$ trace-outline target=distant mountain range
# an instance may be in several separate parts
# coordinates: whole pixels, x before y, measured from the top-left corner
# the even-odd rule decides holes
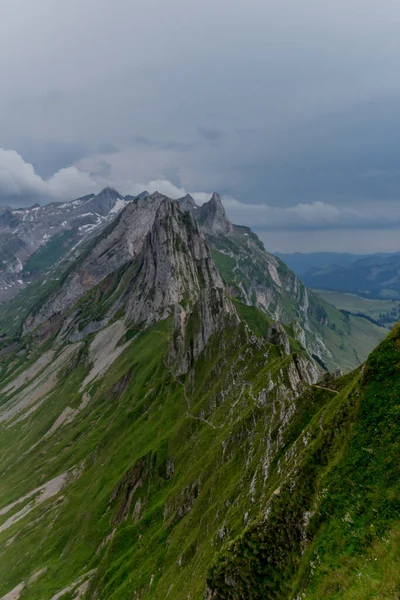
[[[0,303],[12,298],[42,271],[53,265],[79,243],[96,233],[106,224],[112,220],[120,210],[136,197],[134,196],[124,197],[112,188],[105,188],[98,195],[92,194],[64,203],[54,202],[44,205],[36,204],[27,208],[16,209],[6,206],[0,208]],[[140,195],[145,197],[148,192],[144,192]]]
[[[365,255],[358,255],[343,253],[335,253],[285,254],[277,253],[278,256],[290,266],[306,285],[312,288],[352,293],[371,298],[400,299],[400,252],[398,253],[384,253]]]

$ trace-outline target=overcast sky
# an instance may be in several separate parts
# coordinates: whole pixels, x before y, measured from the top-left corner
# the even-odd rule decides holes
[[[174,0],[146,0],[0,0],[0,203],[16,206],[55,199],[71,199],[111,184],[124,194],[157,189],[174,197],[189,191],[201,202],[214,190],[222,195],[231,220],[254,227],[271,251],[345,250],[363,252],[400,250],[400,2],[396,0]]]

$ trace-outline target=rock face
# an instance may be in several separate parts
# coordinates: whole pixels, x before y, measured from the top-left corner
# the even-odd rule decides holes
[[[83,295],[124,265],[136,265],[129,280],[120,285],[108,312],[98,321],[86,322],[83,330],[78,328],[74,313],[64,322],[63,335],[66,330],[70,340],[81,339],[103,327],[118,310],[123,309],[127,326],[136,325],[144,328],[173,315],[175,333],[169,354],[170,363],[174,365],[177,372],[186,372],[192,362],[201,352],[214,332],[218,331],[230,319],[237,319],[236,312],[226,294],[224,284],[212,259],[207,242],[197,222],[190,213],[181,210],[178,203],[156,193],[148,197],[136,199],[125,208],[112,226],[100,236],[83,260],[79,260],[59,289],[55,290],[37,313],[30,315],[25,323],[25,331],[29,332],[48,322],[58,322],[60,315],[66,314]]]
[[[233,226],[228,219],[219,194],[214,193],[209,201],[201,206],[196,213],[196,218],[198,218],[199,222],[206,233],[216,235],[231,235],[233,232]]]
[[[143,322],[150,324],[167,317],[171,312],[171,307],[182,304],[189,312],[198,301],[202,291],[212,292],[220,297],[221,307],[230,311],[231,303],[224,299],[224,284],[212,260],[206,241],[193,217],[188,213],[183,213],[175,202],[165,199],[161,203],[157,211],[152,228],[145,242],[140,270],[132,283],[134,288],[127,293],[126,310],[128,320],[137,323]]]
[[[151,232],[148,234],[143,250],[140,269],[123,299],[126,309],[126,322],[149,325],[165,318],[174,313],[174,335],[169,354],[169,359],[178,373],[186,372],[190,364],[202,351],[213,334],[224,326],[229,319],[237,319],[236,312],[226,294],[223,282],[211,258],[209,247],[197,223],[190,213],[181,211],[177,203],[166,199],[159,205]]]
[[[187,194],[183,197],[178,199],[177,201],[183,211],[189,212],[198,210],[198,208],[199,208],[190,194]]]
[[[283,327],[281,323],[275,321],[270,327],[267,334],[267,339],[270,343],[281,346],[284,350],[287,355],[291,354],[290,353],[290,343],[289,338]]]
[[[108,275],[136,257],[142,250],[145,239],[153,224],[156,213],[161,203],[165,198],[162,194],[155,193],[148,197],[136,199],[128,204],[107,229],[96,239],[94,243],[81,257],[79,262],[65,279],[60,289],[56,290],[44,303],[38,312],[30,316],[25,324],[25,332],[30,331],[48,319],[66,311],[70,307],[80,298]]]

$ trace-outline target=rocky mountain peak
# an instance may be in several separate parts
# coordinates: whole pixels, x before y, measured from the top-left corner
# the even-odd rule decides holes
[[[206,203],[201,206],[196,215],[203,229],[208,233],[214,235],[232,235],[233,231],[233,225],[228,219],[219,194],[213,193],[211,199]]]
[[[182,372],[186,370],[191,359],[199,354],[212,334],[225,324],[227,316],[236,314],[232,304],[226,296],[223,282],[212,260],[210,251],[204,236],[192,215],[180,209],[178,203],[164,198],[157,211],[152,228],[144,245],[140,269],[126,294],[125,301],[127,320],[134,323],[145,323],[149,325],[173,314],[176,333],[170,355],[172,362],[179,364],[178,370]],[[198,325],[189,346],[187,336],[187,325],[194,316]]]
[[[187,194],[181,198],[180,197],[177,201],[182,210],[189,212],[195,209],[198,209],[196,203],[193,198],[190,194]]]
[[[127,195],[126,199],[131,198],[137,201],[142,200],[144,200],[150,196],[149,192],[146,190],[144,190],[144,191],[134,197],[129,196],[129,198]]]
[[[97,198],[101,198],[108,197],[123,199],[123,197],[118,191],[111,187],[106,187],[97,194]]]
[[[102,216],[107,216],[120,204],[125,202],[124,198],[119,192],[114,189],[110,187],[106,187],[98,194],[90,199],[85,205],[85,210],[92,210],[96,213]]]

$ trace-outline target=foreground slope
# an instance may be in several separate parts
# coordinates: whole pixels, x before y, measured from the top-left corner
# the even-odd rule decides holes
[[[334,384],[339,392],[317,408],[306,425],[304,421],[295,423],[290,442],[278,458],[281,463],[293,463],[290,476],[280,480],[276,493],[270,497],[259,517],[235,540],[231,541],[218,558],[210,572],[207,598],[219,599],[303,598],[316,600],[323,597],[347,599],[397,598],[400,590],[400,442],[400,367],[400,325],[371,355],[362,369]]]

